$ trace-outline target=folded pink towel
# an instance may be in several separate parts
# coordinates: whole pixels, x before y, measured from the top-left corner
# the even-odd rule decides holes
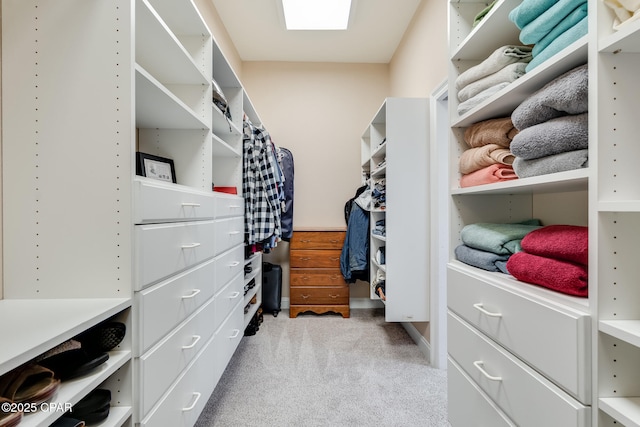
[[[491,165],[494,164],[499,163],[507,165],[511,165],[515,158],[509,149],[500,146],[496,144],[488,144],[480,147],[470,148],[462,152],[459,162],[459,170],[461,174],[467,174]]]
[[[544,257],[523,252],[517,252],[511,256],[507,262],[506,268],[510,274],[520,281],[537,285],[565,294],[581,297],[588,297],[588,274],[586,266],[580,265],[565,261]]]
[[[460,179],[460,184],[461,188],[512,180],[518,178],[511,165],[498,164],[494,164],[468,174],[462,175]]]
[[[565,225],[549,225],[535,230],[526,235],[522,240],[521,245],[523,250],[528,253],[536,255],[560,260],[569,261],[583,265],[588,265],[588,227],[583,226]]]

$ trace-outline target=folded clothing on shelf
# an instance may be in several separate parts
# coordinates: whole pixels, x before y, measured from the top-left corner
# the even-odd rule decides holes
[[[519,178],[524,178],[574,170],[588,167],[588,149],[583,149],[556,154],[535,159],[528,160],[516,157],[513,164],[513,168]]]
[[[456,259],[464,263],[487,271],[507,273],[506,266],[507,261],[511,255],[507,254],[502,255],[469,247],[469,246],[463,244],[456,247],[454,251]]]
[[[512,255],[507,262],[507,269],[510,274],[520,281],[537,285],[565,294],[581,297],[588,297],[588,274],[586,266],[573,263],[566,261],[544,257],[523,252],[519,252]]]
[[[510,165],[494,164],[461,176],[460,181],[460,187],[464,188],[469,187],[486,184],[509,181],[518,178],[512,166]]]
[[[464,142],[471,148],[479,147],[490,144],[496,144],[505,148],[509,148],[512,140],[519,131],[514,126],[510,116],[485,120],[475,123],[466,128],[464,134]]]
[[[572,114],[580,114],[588,112],[588,68],[585,64],[572,69],[551,81],[528,97],[515,108],[511,115],[512,122],[517,129],[521,131],[528,127],[545,122],[556,117]]]
[[[523,251],[536,255],[571,262],[587,266],[588,262],[588,227],[582,226],[558,224],[559,225],[552,225],[544,226],[527,234],[522,240],[521,245]]]
[[[493,164],[502,164],[509,165],[513,163],[514,157],[509,149],[508,149],[496,144],[488,144],[483,146],[466,149],[461,155],[459,161],[459,170],[461,174],[467,174],[478,170]]]
[[[511,64],[522,62],[529,62],[532,58],[532,48],[528,46],[509,45],[505,45],[496,49],[485,59],[480,63],[470,68],[459,75],[455,81],[456,89],[459,90],[472,83],[481,79],[489,76],[501,70]]]
[[[539,219],[532,219],[516,223],[476,223],[466,225],[461,231],[461,239],[464,244],[470,247],[494,253],[507,255],[515,253],[521,250],[520,242],[525,235],[532,231],[541,227],[542,225]]]
[[[519,132],[514,138],[510,147],[511,152],[517,157],[529,160],[561,153],[563,152],[579,150],[588,148],[588,113],[574,115],[567,115],[551,119],[547,121],[526,128]]]

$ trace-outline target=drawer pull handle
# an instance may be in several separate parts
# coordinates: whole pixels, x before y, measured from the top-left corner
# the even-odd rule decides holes
[[[228,339],[234,339],[239,335],[240,331],[241,330],[235,329],[234,330],[234,331],[232,335],[228,337],[230,338]]]
[[[300,296],[304,299],[306,299],[310,297],[310,295],[302,295]]]
[[[236,209],[242,207],[239,205],[229,205],[229,208]]]
[[[496,313],[490,312],[483,308],[483,304],[481,303],[472,304],[474,305],[472,306],[484,314],[491,317],[502,317],[502,313]]]
[[[340,260],[340,257],[330,257],[329,259],[333,261],[337,261]]]
[[[310,240],[300,240],[301,243],[309,243],[312,241]]]
[[[239,261],[235,261],[231,263],[230,262],[229,267],[234,267],[239,265],[240,263]]]
[[[186,207],[199,207],[202,205],[199,203],[192,203],[186,202],[181,204],[183,205],[181,206]]]
[[[329,298],[335,299],[339,297],[341,295],[337,294],[339,295],[330,295],[332,294],[328,295],[331,297]]]
[[[184,350],[193,348],[198,342],[201,338],[201,336],[197,335],[192,336],[193,340],[191,344],[186,346],[182,346],[183,351]]]
[[[191,294],[184,296],[182,296],[182,299],[190,299],[194,297],[200,293],[202,291],[199,289],[194,289]]]
[[[185,412],[190,411],[194,409],[201,396],[201,393],[197,392],[194,392],[193,395],[195,397],[192,404],[190,406],[182,408],[182,411]]]
[[[236,291],[232,293],[229,297],[229,299],[233,299],[237,298],[240,294],[240,292]]]
[[[190,249],[198,247],[202,244],[200,243],[191,243],[193,244],[182,245],[181,248],[184,249]]]
[[[300,259],[303,261],[308,261],[312,259],[309,257],[301,257]]]
[[[487,373],[483,368],[483,362],[481,361],[474,361],[473,363],[476,368],[488,379],[492,381],[502,381],[502,377],[493,376]]]
[[[240,231],[231,231],[230,230],[229,235],[235,235],[240,233]]]

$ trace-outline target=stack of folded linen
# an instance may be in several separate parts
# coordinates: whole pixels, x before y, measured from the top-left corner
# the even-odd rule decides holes
[[[565,225],[550,225],[532,231],[523,238],[521,242],[522,251],[517,253],[510,257],[506,264],[507,271],[518,280],[537,285],[562,293],[582,297],[588,297],[588,228],[583,226]]]
[[[603,3],[611,9],[615,14],[613,25],[613,30],[619,30],[622,25],[632,22],[640,18],[640,0],[603,0]]]
[[[533,58],[526,67],[526,72],[530,71],[552,56],[587,34],[588,27],[587,20],[587,0],[522,0],[524,1],[510,12],[509,18],[521,31],[519,39],[522,43],[528,45],[534,45],[532,52]]]
[[[491,119],[475,123],[465,130],[464,139],[469,148],[461,156],[460,168],[462,175],[460,181],[460,187],[467,187],[511,180],[518,178],[511,165],[514,158],[509,150],[512,139],[518,132],[514,126],[510,117]],[[488,149],[482,147],[490,147],[488,151],[482,151]]]
[[[511,118],[514,125],[519,131],[514,137],[510,145],[511,152],[515,157],[513,168],[518,177],[522,178],[588,167],[588,74],[587,63],[571,70],[555,79],[523,101],[512,113]]]
[[[498,48],[488,57],[479,64],[470,68],[458,76],[455,83],[458,92],[457,97],[461,103],[458,107],[458,113],[463,114],[524,74],[526,66],[532,58],[532,48],[527,46],[506,45]]]
[[[521,251],[521,241],[526,235],[542,226],[538,219],[533,219],[522,222],[508,224],[500,223],[476,223],[465,226],[461,232],[462,244],[456,247],[454,251],[457,259],[466,264],[488,271],[508,273],[507,262],[513,254]]]

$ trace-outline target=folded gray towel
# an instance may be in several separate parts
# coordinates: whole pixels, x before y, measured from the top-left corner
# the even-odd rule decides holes
[[[505,82],[510,83],[514,81],[525,74],[527,63],[523,62],[517,62],[506,66],[498,71],[494,73],[473,82],[460,89],[458,93],[458,98],[462,103],[486,89]]]
[[[454,250],[456,259],[464,263],[487,271],[498,272],[502,272],[506,273],[506,262],[512,254],[504,254],[502,255],[473,248],[463,244],[458,246]]]
[[[553,118],[569,114],[580,114],[588,111],[588,72],[587,63],[573,69],[556,78],[527,98],[514,110],[511,116],[515,127],[519,130],[547,121]]]
[[[516,157],[513,164],[513,168],[519,178],[531,177],[572,170],[588,167],[588,148],[581,150],[571,151],[530,160],[528,160]]]
[[[462,116],[469,111],[480,105],[483,102],[506,87],[511,83],[507,82],[504,82],[491,87],[484,90],[473,97],[459,104],[457,109],[458,115]]]
[[[479,64],[470,68],[458,76],[455,83],[458,90],[473,82],[497,72],[506,66],[518,62],[529,62],[532,58],[532,47],[526,46],[506,45],[498,48]]]
[[[556,154],[588,148],[588,112],[583,114],[562,116],[524,129],[517,134],[513,139],[510,146],[511,152],[517,157],[529,160]]]

